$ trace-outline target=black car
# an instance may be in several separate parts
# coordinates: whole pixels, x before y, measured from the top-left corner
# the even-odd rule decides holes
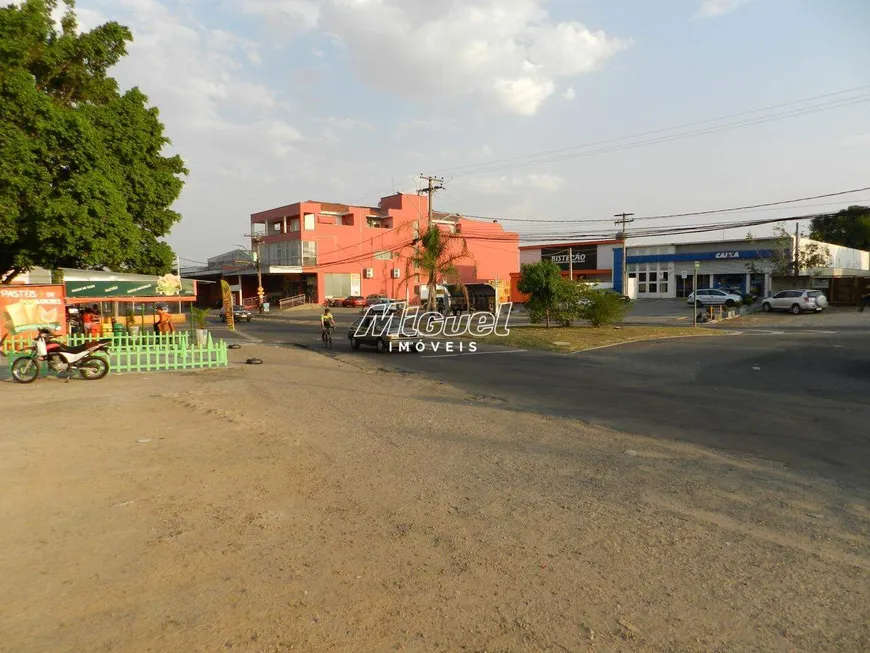
[[[241,306],[233,306],[233,313],[234,321],[242,321],[251,322],[252,318],[252,312],[245,308]],[[220,313],[220,319],[225,322],[226,318],[225,311],[222,309]]]
[[[357,319],[348,330],[348,336],[352,349],[357,350],[362,345],[375,346],[378,352],[407,351],[412,353],[418,351],[417,345],[424,343],[418,331],[409,325],[401,326],[404,312],[395,307],[393,310],[376,308],[370,309],[366,315]],[[391,312],[395,314],[391,321],[388,316]]]

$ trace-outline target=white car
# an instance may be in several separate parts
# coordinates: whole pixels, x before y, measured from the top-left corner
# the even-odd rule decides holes
[[[768,312],[776,310],[789,311],[795,315],[805,312],[821,312],[828,306],[828,302],[821,290],[784,290],[762,301],[762,310]]]
[[[695,299],[697,294],[697,306],[712,306],[723,305],[727,307],[739,306],[743,301],[741,296],[726,291],[715,289],[700,289],[688,295],[687,304],[691,306],[695,303]]]

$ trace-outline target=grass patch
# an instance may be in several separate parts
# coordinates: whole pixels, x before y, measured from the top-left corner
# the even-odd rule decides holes
[[[484,343],[506,345],[526,349],[539,349],[560,352],[571,352],[609,345],[682,336],[694,336],[698,337],[721,336],[723,332],[704,328],[637,326],[605,327],[594,328],[586,326],[570,327],[553,327],[549,329],[538,326],[512,326],[508,336],[491,336],[476,340]]]

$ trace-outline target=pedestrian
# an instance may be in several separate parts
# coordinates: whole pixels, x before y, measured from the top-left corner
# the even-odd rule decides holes
[[[860,303],[859,312],[863,312],[866,306],[870,306],[870,291],[861,296]]]
[[[159,317],[158,326],[160,335],[167,335],[175,332],[175,328],[172,319],[171,313],[163,307],[158,308]]]
[[[91,307],[86,307],[83,312],[82,319],[82,324],[84,333],[86,337],[90,337],[93,335],[94,321],[95,317],[93,311]]]

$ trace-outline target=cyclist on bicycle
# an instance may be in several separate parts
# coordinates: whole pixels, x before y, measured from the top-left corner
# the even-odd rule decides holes
[[[326,307],[323,314],[320,317],[322,333],[322,339],[325,341],[330,334],[326,331],[330,329],[334,329],[335,325],[334,318],[330,311],[329,307]]]

